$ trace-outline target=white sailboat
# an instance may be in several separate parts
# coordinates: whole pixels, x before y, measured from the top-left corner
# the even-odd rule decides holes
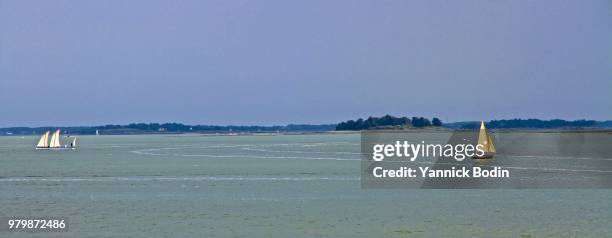
[[[50,132],[48,131],[43,134],[39,140],[36,146],[36,149],[54,150],[63,149],[76,149],[76,137],[74,138],[72,143],[70,143],[70,146],[64,145],[62,146],[60,142],[60,131],[58,128],[52,135],[50,140],[48,139],[49,137]]]

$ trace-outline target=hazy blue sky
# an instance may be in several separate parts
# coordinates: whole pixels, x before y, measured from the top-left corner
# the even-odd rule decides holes
[[[321,1],[241,1],[237,0],[201,1],[42,1],[0,0],[0,126],[81,125],[138,122],[178,122],[204,124],[246,124],[329,123],[372,115],[438,116],[447,121],[524,117],[578,119],[612,119],[612,3],[608,1]]]

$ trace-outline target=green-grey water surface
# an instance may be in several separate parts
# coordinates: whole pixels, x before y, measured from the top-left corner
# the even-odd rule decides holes
[[[315,135],[241,136],[153,135],[131,136],[80,136],[78,151],[37,151],[33,149],[37,137],[0,137],[0,216],[56,216],[69,218],[70,231],[65,233],[0,233],[1,237],[301,237],[580,237],[604,237],[612,234],[612,190],[489,190],[361,189],[360,184],[360,139],[358,134],[323,134]],[[428,136],[445,140],[447,135],[433,133]]]

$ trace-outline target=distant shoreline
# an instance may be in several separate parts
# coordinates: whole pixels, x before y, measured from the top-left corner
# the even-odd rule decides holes
[[[351,120],[337,124],[321,124],[317,125],[301,124],[290,124],[282,126],[245,126],[189,125],[178,123],[133,123],[125,125],[79,126],[57,127],[52,126],[36,127],[14,127],[0,128],[0,136],[14,136],[39,135],[49,131],[60,129],[63,134],[74,135],[136,135],[159,134],[191,134],[214,135],[239,135],[308,134],[325,133],[346,134],[357,133],[361,131],[380,130],[386,130],[410,132],[423,132],[448,131],[468,129],[477,129],[480,123],[472,121],[444,123],[438,120],[438,124],[430,123],[427,119],[414,117],[410,120],[406,117],[398,118],[389,115],[380,118],[372,117],[365,120],[359,119],[355,121]],[[612,121],[575,120],[577,121],[528,119],[512,119],[510,120],[493,120],[486,123],[489,130],[501,132],[511,131],[534,132],[612,132]],[[423,121],[422,125],[414,123]]]
[[[102,133],[97,136],[120,136],[141,135],[155,135],[182,136],[180,135],[189,136],[261,136],[297,135],[340,135],[359,134],[363,132],[384,132],[391,133],[395,132],[402,133],[451,133],[455,131],[475,130],[473,129],[436,128],[408,128],[406,129],[376,129],[357,131],[312,131],[290,132],[281,132],[277,133],[267,132],[249,132],[231,133],[215,132],[211,133],[201,132],[153,132],[131,133]],[[506,129],[488,129],[494,133],[599,133],[612,135],[612,128],[564,128],[550,129],[528,128],[516,128]],[[39,134],[0,134],[0,136],[10,137],[11,136],[39,136]],[[95,134],[83,134],[63,133],[68,136],[96,136]]]
[[[187,133],[200,134],[234,134],[257,133],[306,133],[331,131],[335,130],[336,124],[309,125],[303,124],[291,124],[283,126],[227,126],[205,125],[187,125],[179,123],[134,123],[126,125],[83,126],[72,127],[74,126],[62,127],[47,126],[41,127],[18,127],[0,128],[0,136],[21,135],[35,135],[45,133],[46,131],[61,130],[63,134],[84,135],[128,135],[151,134],[183,134]]]

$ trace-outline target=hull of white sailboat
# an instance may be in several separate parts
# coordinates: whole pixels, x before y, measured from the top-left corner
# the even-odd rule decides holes
[[[36,147],[36,150],[74,150],[77,148],[75,147]]]

